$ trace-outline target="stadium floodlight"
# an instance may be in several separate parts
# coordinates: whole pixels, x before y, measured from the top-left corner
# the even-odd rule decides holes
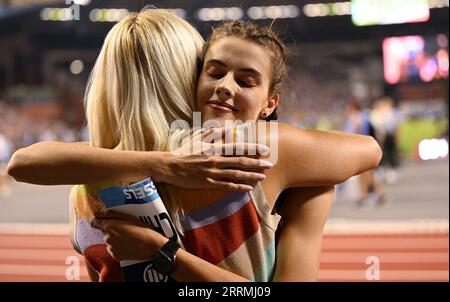
[[[70,8],[50,8],[49,7],[41,9],[40,14],[40,19],[44,21],[69,21],[76,20],[73,10]]]
[[[250,7],[247,11],[247,16],[251,19],[255,20],[262,19],[278,19],[295,18],[300,15],[300,10],[298,6],[294,5],[283,5],[279,6],[254,6]]]
[[[303,7],[303,13],[308,17],[322,17],[331,15],[330,10],[330,5],[323,3],[318,3],[314,4],[308,4]]]
[[[352,22],[357,26],[363,26],[407,23],[424,22],[428,21],[430,17],[430,9],[428,0],[380,0],[376,1],[368,0],[352,0]]]
[[[237,7],[216,7],[214,8],[203,8],[199,9],[195,15],[198,20],[203,21],[212,21],[233,20],[238,20],[242,18],[244,14],[241,8]]]
[[[247,16],[248,14],[249,18],[254,20],[263,19],[265,15],[264,12],[263,8],[259,7],[250,7],[247,11]]]
[[[72,74],[76,75],[81,73],[82,72],[84,68],[84,64],[83,61],[79,60],[75,60],[73,61],[72,61],[69,68]]]
[[[78,5],[85,6],[89,5],[91,2],[91,0],[72,0],[74,4]]]
[[[351,15],[351,2],[336,2],[338,3],[333,3],[331,6],[333,14],[336,15],[340,16],[347,15]]]
[[[94,9],[90,11],[89,15],[89,19],[93,22],[118,22],[128,15],[129,11],[126,9]]]

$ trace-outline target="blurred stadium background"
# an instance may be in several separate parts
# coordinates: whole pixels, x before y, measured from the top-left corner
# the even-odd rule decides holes
[[[363,204],[359,202],[359,179],[355,177],[337,187],[337,197],[325,231],[319,281],[449,281],[448,238],[449,194],[448,177],[448,38],[449,0],[363,0],[343,1],[319,0],[297,1],[288,0],[236,1],[148,1],[82,0],[68,1],[32,0],[0,0],[0,281],[77,281],[66,276],[68,267],[74,263],[71,255],[82,261],[70,247],[67,236],[68,208],[68,186],[47,187],[15,183],[4,174],[4,168],[14,150],[39,141],[50,140],[74,141],[87,140],[82,100],[87,79],[108,30],[129,12],[136,11],[149,4],[170,10],[189,21],[207,38],[213,25],[226,19],[243,19],[269,25],[275,17],[274,27],[289,46],[292,54],[288,89],[281,106],[281,120],[300,127],[328,130],[348,130],[348,105],[356,101],[370,119],[378,139],[383,143],[388,133],[395,139],[399,164],[391,165],[388,159],[375,173],[375,179],[387,194],[383,203],[371,195]],[[86,272],[82,268],[80,281],[88,280]]]

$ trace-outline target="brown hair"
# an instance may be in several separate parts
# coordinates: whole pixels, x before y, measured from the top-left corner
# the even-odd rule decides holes
[[[228,21],[216,28],[214,28],[211,35],[204,45],[202,55],[203,60],[207,51],[214,41],[226,37],[237,37],[257,44],[264,47],[270,51],[272,65],[271,82],[269,88],[269,95],[280,93],[280,95],[283,90],[284,79],[286,78],[287,70],[286,62],[287,60],[287,48],[274,31],[269,27],[260,26],[252,23],[239,20],[240,21]],[[274,120],[278,118],[276,109],[264,120]]]

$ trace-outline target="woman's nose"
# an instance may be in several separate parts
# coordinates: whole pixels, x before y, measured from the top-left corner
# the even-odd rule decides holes
[[[223,98],[227,99],[232,97],[232,92],[228,88],[221,86],[216,89],[216,93],[221,99]]]
[[[216,90],[216,94],[219,98],[223,100],[231,98],[234,96],[233,87],[232,88],[233,83],[233,79],[231,75],[224,77],[221,82],[217,84]]]

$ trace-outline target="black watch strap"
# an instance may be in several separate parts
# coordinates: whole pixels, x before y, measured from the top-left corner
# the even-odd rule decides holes
[[[156,255],[152,258],[153,268],[158,272],[165,275],[169,275],[175,270],[176,266],[176,253],[180,246],[176,241],[170,240],[164,244],[159,250]]]
[[[170,240],[164,244],[160,249],[159,251],[170,257],[172,260],[176,253],[176,252],[180,247],[180,246],[177,242],[173,240]]]

